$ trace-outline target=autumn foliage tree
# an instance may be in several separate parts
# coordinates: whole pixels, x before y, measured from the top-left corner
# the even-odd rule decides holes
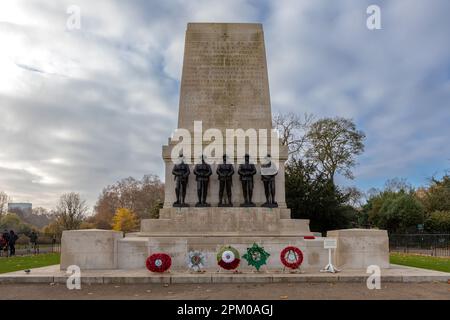
[[[164,200],[164,185],[156,175],[146,175],[140,180],[130,177],[121,180],[112,185],[105,187],[100,195],[95,207],[95,215],[88,221],[95,224],[97,228],[106,229],[111,229],[113,217],[119,208],[125,208],[133,212],[140,219],[151,218],[157,216],[161,204]]]
[[[118,209],[117,209],[112,221],[113,225],[113,230],[127,232],[135,231],[138,229],[139,225],[139,220],[137,216],[131,210],[124,208],[120,208]]]

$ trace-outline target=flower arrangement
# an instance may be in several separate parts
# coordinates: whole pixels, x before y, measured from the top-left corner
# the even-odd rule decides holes
[[[259,270],[261,266],[266,264],[267,260],[270,255],[269,253],[265,251],[263,247],[261,247],[255,243],[253,243],[252,247],[248,248],[247,247],[247,252],[243,256],[244,259],[246,259],[249,265],[254,266],[259,272]]]
[[[198,251],[190,251],[188,254],[188,267],[192,270],[199,272],[200,271],[204,268],[206,259],[205,255],[202,252]]]
[[[291,269],[298,269],[301,264],[303,261],[303,255],[302,251],[298,248],[293,246],[288,246],[281,251],[280,255],[280,259],[283,265]]]
[[[146,259],[146,268],[152,272],[155,272],[162,273],[166,271],[170,268],[171,264],[172,263],[171,258],[168,254],[164,253],[155,253],[151,255]]]
[[[225,246],[221,248],[217,254],[217,262],[220,267],[226,270],[233,270],[237,268],[239,266],[240,262],[240,256],[238,251],[234,248],[230,246]]]

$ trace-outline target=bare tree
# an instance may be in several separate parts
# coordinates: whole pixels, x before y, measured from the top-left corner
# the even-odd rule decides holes
[[[356,187],[354,186],[349,186],[351,187],[346,187],[342,189],[343,194],[345,195],[347,199],[346,203],[355,208],[361,208],[363,204],[363,199],[364,195],[363,192]]]
[[[8,202],[10,202],[10,198],[9,197],[5,192],[1,191],[0,192],[0,218],[3,214],[7,214]]]
[[[79,228],[88,210],[85,199],[83,201],[78,193],[71,192],[71,193],[62,194],[56,207],[56,212],[57,220],[63,230],[70,230]]]
[[[408,182],[406,178],[402,178],[394,177],[396,178],[389,179],[385,182],[384,189],[385,191],[398,192],[402,191],[406,192],[410,192],[413,190],[413,186]]]
[[[345,178],[353,179],[353,175],[350,169],[356,165],[355,156],[361,154],[364,150],[364,144],[365,134],[361,131],[357,130],[356,126],[352,120],[338,117],[336,118],[326,118],[316,121],[311,125],[306,138],[308,143],[307,150],[305,154],[308,159],[318,164],[319,170],[325,174],[332,182],[336,173],[341,173]]]
[[[273,114],[273,127],[279,132],[282,144],[288,146],[289,156],[294,157],[294,158],[300,155],[304,148],[306,144],[306,134],[310,127],[313,121],[313,116],[309,114],[305,113],[302,117],[291,112],[286,114]]]

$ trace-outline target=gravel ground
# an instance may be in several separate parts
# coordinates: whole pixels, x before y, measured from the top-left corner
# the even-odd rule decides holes
[[[429,299],[450,300],[450,284],[444,283],[384,283],[381,290],[368,290],[364,283],[298,283],[272,284],[175,284],[165,286],[161,284],[115,285],[82,285],[81,290],[68,290],[64,284],[4,284],[0,285],[1,292],[0,299],[30,299],[34,300],[43,299],[134,299],[194,299],[198,300],[219,299],[268,299],[272,300],[311,299],[409,299]]]

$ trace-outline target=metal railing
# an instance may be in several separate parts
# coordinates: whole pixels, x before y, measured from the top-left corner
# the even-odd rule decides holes
[[[42,233],[38,233],[38,236],[36,245],[30,243],[30,239],[29,234],[17,233],[18,237],[15,246],[15,255],[19,256],[35,254],[55,253],[59,253],[61,249],[60,239],[48,234]],[[7,245],[7,247],[0,247],[0,257],[8,257],[10,249]]]
[[[389,234],[389,243],[390,251],[393,252],[420,254],[426,255],[446,257],[450,256],[450,234]]]

